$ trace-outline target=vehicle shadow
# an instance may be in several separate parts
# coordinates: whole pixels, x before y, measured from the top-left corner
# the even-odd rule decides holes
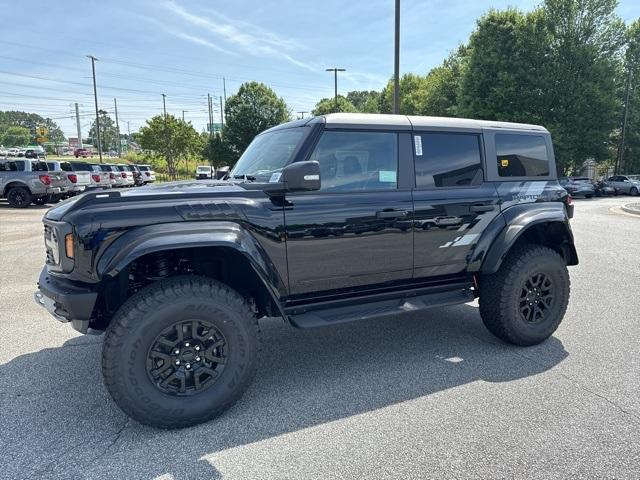
[[[14,211],[18,212],[22,211],[23,212],[26,210],[32,209],[37,210],[46,210],[50,209],[53,205],[54,204],[37,205],[33,204],[26,208],[27,209],[23,209],[15,208],[11,207],[7,201],[1,200],[0,203],[0,209],[14,210]]]
[[[568,355],[560,341],[553,337],[539,346],[519,349],[502,343],[484,330],[476,306],[463,305],[456,307],[420,312],[366,322],[308,330],[296,330],[275,319],[262,321],[263,343],[260,364],[255,380],[243,398],[220,418],[203,425],[176,431],[163,431],[140,425],[126,417],[113,403],[101,382],[100,367],[101,337],[77,337],[61,346],[23,355],[0,366],[1,399],[4,403],[0,429],[10,440],[3,448],[3,456],[12,459],[9,469],[26,476],[54,478],[84,477],[171,478],[175,480],[200,477],[221,478],[215,467],[218,452],[394,405],[474,382],[510,382],[542,373],[562,362]],[[435,406],[423,415],[439,416]]]

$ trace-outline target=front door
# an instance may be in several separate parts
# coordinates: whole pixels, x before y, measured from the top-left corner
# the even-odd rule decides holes
[[[325,130],[310,158],[319,162],[321,174],[321,191],[288,195],[285,216],[290,295],[301,295],[316,292],[362,287],[412,278],[413,265],[412,196],[409,188],[399,189],[398,184],[399,158],[399,133],[383,131],[367,132],[350,130]]]

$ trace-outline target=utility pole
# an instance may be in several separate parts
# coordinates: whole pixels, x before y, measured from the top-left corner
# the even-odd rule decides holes
[[[400,107],[399,66],[400,42],[400,0],[395,0],[395,30],[394,53],[394,85],[393,108],[393,114],[399,114]]]
[[[304,119],[305,118],[304,115],[310,112],[304,111],[300,111],[296,112],[301,116],[301,119]]]
[[[81,127],[79,113],[78,103],[75,103],[75,109],[76,121],[78,140],[78,148],[82,149],[83,147],[82,140]]]
[[[114,99],[115,115],[116,122],[117,138],[117,148],[118,156],[120,159],[121,155],[121,143],[119,125],[118,114],[117,105],[117,101],[115,97]]]
[[[221,105],[221,107],[224,113],[224,107],[225,109],[227,101],[226,90],[226,81],[224,76],[223,78],[223,89],[224,101],[224,105]]]
[[[99,114],[98,107],[97,92],[95,70],[95,61],[99,61],[96,57],[92,55],[87,55],[87,57],[91,59],[93,80],[94,98],[96,117],[96,126],[97,140],[100,163],[103,163],[102,152],[100,129]]]
[[[166,94],[162,93],[163,104],[164,118],[165,126],[166,124],[167,117],[166,108]]]
[[[347,70],[343,68],[339,68],[333,67],[335,68],[327,68],[324,70],[329,71],[333,71],[334,73],[334,95],[335,109],[337,112],[338,108],[337,89],[337,72],[343,72]]]
[[[224,114],[222,102],[222,96],[220,96],[220,106],[221,110],[220,114],[221,120],[221,129],[224,125]]]
[[[213,134],[213,130],[212,125],[213,121],[212,102],[210,94],[207,94],[208,102],[208,106],[209,120],[208,129],[210,138],[211,138]]]
[[[185,122],[185,112],[187,112],[186,110],[182,110],[182,121]]]
[[[623,160],[624,152],[625,136],[628,117],[628,112],[630,97],[630,85],[631,83],[632,71],[630,67],[629,69],[626,81],[625,92],[625,99],[622,122],[621,130],[621,134],[617,157],[614,172],[615,175],[619,174],[619,170],[621,169]]]

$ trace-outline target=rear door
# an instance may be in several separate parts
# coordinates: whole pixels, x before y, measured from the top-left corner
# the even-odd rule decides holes
[[[470,254],[487,225],[499,214],[498,196],[494,184],[484,181],[483,166],[484,151],[481,131],[417,131],[413,133],[415,174],[414,207],[414,277],[419,278],[462,273],[466,269]]]
[[[321,173],[321,191],[286,195],[285,215],[290,294],[297,295],[348,288],[356,288],[411,279],[413,262],[412,205],[411,187],[402,174],[410,160],[410,134],[391,131],[327,130],[322,134],[309,159],[319,161]]]

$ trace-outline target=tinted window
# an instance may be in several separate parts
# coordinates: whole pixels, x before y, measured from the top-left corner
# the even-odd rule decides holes
[[[325,131],[322,136],[310,159],[318,161],[320,165],[321,177],[321,191],[350,191],[383,190],[395,189],[397,185],[397,166],[398,162],[397,143],[397,134],[386,132],[357,132]]]
[[[542,136],[511,134],[495,134],[495,141],[498,172],[501,177],[544,176],[549,176],[549,161],[545,141]]]
[[[60,165],[61,170],[64,171],[73,171],[71,164],[67,162],[61,162]]]
[[[479,139],[477,135],[429,133],[424,133],[415,136],[414,140],[417,144],[415,160],[416,182],[417,187],[450,187],[474,185],[482,182],[482,175]]]
[[[148,166],[139,166],[138,168],[142,171],[148,171],[150,170]]]
[[[74,163],[76,162],[72,163],[71,164],[74,171],[90,171],[92,170],[89,164],[85,163]]]

